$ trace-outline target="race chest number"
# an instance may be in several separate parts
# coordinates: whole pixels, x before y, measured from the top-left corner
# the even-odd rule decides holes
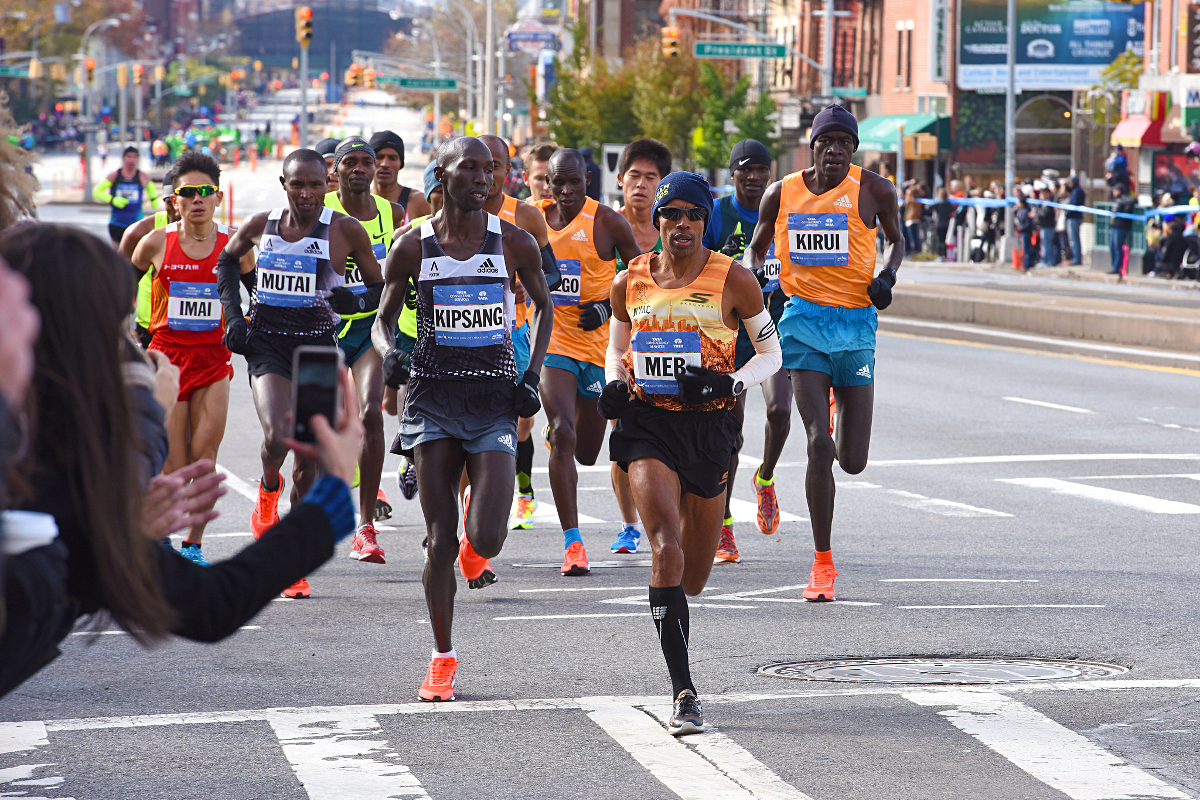
[[[367,290],[359,266],[354,263],[352,258],[347,257],[344,278],[344,286],[356,295],[362,294]],[[381,268],[386,258],[386,245],[381,243],[373,243],[372,247],[374,255]]]
[[[461,347],[481,347],[504,343],[507,323],[504,310],[504,289],[502,284],[471,284],[467,285],[436,285],[432,287],[435,340],[438,345]]]
[[[562,281],[558,288],[551,293],[554,305],[567,305],[578,306],[580,301],[581,277],[581,262],[577,259],[558,259],[557,262]]]
[[[699,332],[653,331],[638,331],[633,336],[631,345],[636,383],[648,394],[678,394],[677,376],[685,371],[687,366],[701,366],[701,342]]]
[[[256,297],[258,302],[267,305],[285,307],[313,307],[316,303],[316,286],[317,258],[313,256],[275,253],[261,253],[258,266]]]
[[[773,242],[769,247],[764,263],[764,270],[765,276],[768,280],[762,290],[764,294],[772,292],[779,288],[779,279],[781,271],[781,261],[775,254],[775,247]]]
[[[849,264],[849,246],[848,215],[844,213],[788,213],[788,233],[789,255],[792,264],[804,266],[845,266]]]
[[[216,283],[193,283],[177,281],[171,281],[169,290],[167,322],[170,329],[176,331],[211,331],[219,328],[222,314]]]

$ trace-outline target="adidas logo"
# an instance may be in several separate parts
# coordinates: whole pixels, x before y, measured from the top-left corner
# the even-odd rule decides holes
[[[513,437],[511,434],[505,434],[498,437],[497,442],[510,450],[514,450]]]
[[[872,378],[871,377],[870,365],[865,365],[856,372],[856,376],[868,378]]]
[[[322,255],[322,249],[319,243],[313,240],[303,251],[305,255]]]
[[[490,274],[494,275],[499,273],[499,270],[491,259],[487,258],[477,269],[477,274]]]
[[[572,241],[588,242],[589,241],[584,231],[581,229],[576,231],[576,233],[572,235],[571,240]]]
[[[603,391],[603,386],[600,381],[595,381],[586,388],[590,392],[594,392],[598,393]]]
[[[848,194],[844,194],[842,197],[834,201],[833,205],[837,207],[851,208],[853,204],[848,197]]]

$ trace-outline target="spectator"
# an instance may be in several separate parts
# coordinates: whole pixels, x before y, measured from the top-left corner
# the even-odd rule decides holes
[[[1021,238],[1023,249],[1023,262],[1025,271],[1031,270],[1037,262],[1038,256],[1034,238],[1034,233],[1036,225],[1032,209],[1026,196],[1022,193],[1018,193],[1018,197],[1014,220],[1017,235]]]
[[[1083,218],[1083,212],[1077,211],[1065,211],[1068,238],[1070,246],[1071,265],[1082,265],[1082,245],[1080,232]],[[1071,205],[1086,206],[1087,199],[1085,190],[1081,186],[1079,177],[1075,175],[1068,179],[1068,185],[1070,189],[1066,202]]]
[[[1178,274],[1182,262],[1189,249],[1195,247],[1196,236],[1185,236],[1186,221],[1179,217],[1168,217],[1163,220],[1167,225],[1167,233],[1159,242],[1160,258],[1152,274],[1159,277],[1170,278]]]
[[[904,191],[904,212],[906,253],[911,254],[919,253],[921,249],[921,239],[920,226],[922,206],[916,201],[923,196],[919,187],[914,181]]]
[[[587,183],[586,192],[587,196],[598,201],[601,199],[601,171],[600,167],[594,160],[594,151],[589,147],[584,147],[578,150],[583,157],[587,173]]]
[[[955,207],[949,200],[949,194],[947,188],[943,187],[937,191],[938,201],[932,206],[935,225],[935,238],[936,250],[939,261],[944,261],[946,254],[946,238],[950,224],[955,212]]]
[[[1036,212],[1036,218],[1041,248],[1041,263],[1046,266],[1057,266],[1058,262],[1057,245],[1057,237],[1055,227],[1057,215],[1057,210],[1051,206],[1045,205],[1038,205]],[[1049,187],[1043,186],[1039,193],[1040,199],[1046,202],[1052,202],[1052,194]]]
[[[1109,249],[1112,268],[1109,274],[1127,275],[1128,246],[1131,239],[1132,219],[1112,216],[1109,223]],[[1112,187],[1112,195],[1114,202],[1113,212],[1127,214],[1135,213],[1136,208],[1136,202],[1134,198],[1128,195],[1126,187],[1118,183]]]
[[[234,632],[286,587],[330,558],[335,541],[355,528],[349,488],[362,435],[354,392],[346,389],[341,429],[336,434],[322,418],[312,421],[320,446],[291,445],[319,456],[325,475],[283,521],[233,558],[205,569],[155,542],[172,532],[217,514],[201,511],[224,491],[210,461],[146,482],[147,473],[158,471],[165,456],[164,410],[154,402],[149,385],[157,381],[155,395],[169,404],[178,391],[178,371],[163,359],[156,379],[125,329],[135,286],[126,260],[93,236],[66,226],[27,225],[0,242],[0,253],[30,282],[33,305],[53,325],[44,327],[35,347],[32,389],[27,400],[29,418],[37,421],[18,471],[27,483],[16,506],[51,519],[58,532],[57,541],[11,559],[5,569],[9,624],[0,638],[0,696],[50,662],[79,615],[105,612],[143,644],[158,642],[171,633],[201,641],[216,641]]]

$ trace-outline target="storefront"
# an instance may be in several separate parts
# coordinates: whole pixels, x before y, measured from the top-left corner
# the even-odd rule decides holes
[[[908,137],[918,134],[931,135],[937,137],[936,155],[916,160],[904,159],[904,176],[906,180],[915,178],[930,187],[934,186],[934,176],[941,171],[942,154],[949,149],[950,139],[949,116],[930,114],[897,114],[893,115],[876,115],[862,120],[859,125],[859,148],[854,161],[872,170],[882,161],[888,175],[896,176],[898,167],[897,154],[901,152],[901,136]]]

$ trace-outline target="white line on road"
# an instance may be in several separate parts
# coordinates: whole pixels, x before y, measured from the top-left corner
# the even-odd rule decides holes
[[[221,464],[216,464],[216,470],[226,475],[225,485],[252,502],[257,502],[258,491],[257,486],[250,483],[240,478],[230,470]]]
[[[733,518],[736,522],[757,523],[757,503],[734,498],[730,498],[729,504]],[[808,519],[780,510],[780,516],[781,522],[804,522]]]
[[[908,605],[900,606],[896,608],[909,610],[916,609],[964,609],[968,610],[983,609],[1072,609],[1095,608],[1105,608],[1105,605],[1081,604],[970,604],[966,605]]]
[[[610,591],[638,591],[643,587],[591,587],[557,588],[519,589],[518,593],[562,593],[585,592]]]
[[[956,708],[938,712],[956,727],[1042,782],[1076,800],[1123,800],[1127,798],[1156,798],[1185,800],[1188,796],[1148,773],[1141,770],[1017,700],[991,691],[968,690],[964,691],[908,692],[902,696],[920,706],[952,706]]]
[[[592,569],[603,568],[648,567],[652,566],[652,561],[648,559],[612,561],[590,561],[588,566]],[[527,563],[513,563],[511,566],[515,568],[561,568],[561,562],[531,562]]]
[[[1063,494],[1158,514],[1200,514],[1200,506],[1192,504],[1157,498],[1151,496],[1098,487],[1052,478],[1024,478],[1022,479],[996,479],[1001,482],[1033,488],[1049,489],[1056,494]]]
[[[578,614],[546,615],[514,616],[494,617],[493,621],[549,620],[566,619],[603,618],[628,617],[637,617],[646,616],[645,612],[631,612],[627,613],[600,613]],[[642,602],[646,602],[643,598]]]
[[[1013,517],[1011,514],[952,501],[928,497],[916,493],[893,489],[886,490],[888,495],[898,499],[894,501],[899,505],[912,509],[931,513],[941,516],[964,518],[996,517],[1003,518]]]
[[[644,592],[641,594],[624,598],[615,598],[598,601],[604,604],[618,604],[644,606],[647,605],[647,596]],[[688,608],[695,608],[751,609],[756,607],[747,605],[737,605],[721,604],[692,600],[688,600]],[[716,596],[708,599],[728,599],[724,597]]]
[[[117,635],[130,635],[126,631],[118,629],[112,629],[100,631],[80,631],[71,633],[70,636]],[[239,630],[261,630],[263,626],[253,625],[247,625],[239,627]]]
[[[879,582],[896,583],[1031,583],[1040,582],[1036,579],[985,579],[963,578],[893,578],[891,579],[880,579]]]
[[[870,462],[872,467],[912,466],[945,466],[1012,463],[1082,462],[1093,461],[1181,460],[1186,461],[1200,461],[1200,454],[1142,454],[1138,453],[1098,454],[1075,454],[1011,455],[949,457],[938,458],[878,460]]]
[[[1200,481],[1200,473],[1172,473],[1170,474],[1141,474],[1119,475],[1102,475],[1080,476],[1064,478],[1068,480],[1080,481],[1087,480],[1124,480],[1147,479],[1186,479],[1196,481]]]
[[[1088,409],[1019,397],[1007,396],[1001,398],[1006,401],[1023,404],[1080,414],[1093,414],[1094,412]]]

